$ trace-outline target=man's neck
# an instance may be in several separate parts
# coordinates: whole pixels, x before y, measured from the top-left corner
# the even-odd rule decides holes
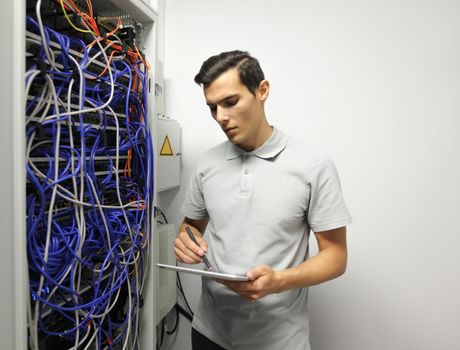
[[[254,138],[252,144],[244,145],[242,144],[237,146],[247,152],[251,152],[263,145],[270,137],[272,135],[273,131],[273,127],[270,126],[266,120],[265,120],[261,127],[261,128],[258,129],[257,133]]]

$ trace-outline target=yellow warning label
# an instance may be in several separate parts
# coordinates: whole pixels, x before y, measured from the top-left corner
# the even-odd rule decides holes
[[[173,153],[172,148],[168,137],[167,134],[164,140],[160,151],[160,155],[165,156],[173,156]]]

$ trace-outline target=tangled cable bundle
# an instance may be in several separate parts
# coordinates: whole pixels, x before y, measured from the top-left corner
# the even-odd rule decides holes
[[[40,14],[40,0],[37,4],[37,19],[27,17],[26,126],[27,215],[27,249],[29,265],[30,301],[28,313],[29,325],[29,347],[33,349],[51,348],[52,343],[56,348],[91,349],[138,349],[138,319],[149,256],[151,210],[153,198],[153,149],[147,115],[148,65],[136,47],[128,48],[116,34],[119,24],[108,34],[102,35],[91,13],[84,13],[71,1],[59,1],[70,24],[93,37],[91,42],[63,34],[42,24]],[[72,23],[69,13],[78,11],[80,23]]]

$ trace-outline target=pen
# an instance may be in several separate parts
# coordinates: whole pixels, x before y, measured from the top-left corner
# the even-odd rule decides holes
[[[190,228],[188,227],[190,226],[186,226],[185,228],[190,238],[195,244],[199,246],[199,245]],[[211,271],[212,267],[209,261],[205,255],[204,256],[203,254],[202,259],[206,266],[209,271],[210,269]]]

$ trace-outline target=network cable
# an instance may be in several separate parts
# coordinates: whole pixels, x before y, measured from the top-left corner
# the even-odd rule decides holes
[[[147,115],[148,64],[135,46],[126,52],[121,49],[124,45],[116,34],[120,26],[119,20],[113,31],[103,38],[93,15],[90,1],[86,1],[88,14],[70,0],[59,0],[64,16],[71,22],[70,13],[77,13],[81,23],[71,23],[93,39],[88,41],[64,34],[43,24],[40,11],[41,1],[37,1],[35,18],[27,18],[26,121],[27,225],[27,250],[29,265],[30,302],[28,307],[29,345],[31,349],[41,349],[50,346],[45,342],[53,340],[58,348],[69,347],[75,349],[139,349],[138,327],[140,306],[150,252],[150,223],[153,198],[153,147]]]

